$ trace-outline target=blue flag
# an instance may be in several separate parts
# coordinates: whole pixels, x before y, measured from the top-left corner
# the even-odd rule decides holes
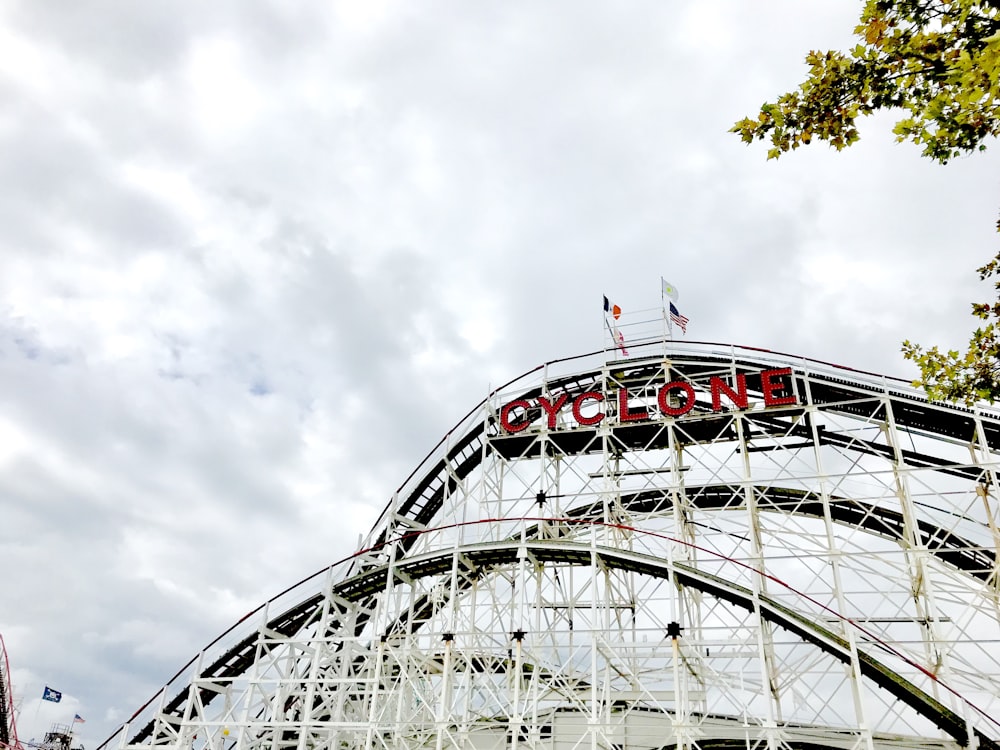
[[[59,703],[61,700],[62,695],[60,691],[54,690],[47,686],[45,686],[42,698],[44,700]]]

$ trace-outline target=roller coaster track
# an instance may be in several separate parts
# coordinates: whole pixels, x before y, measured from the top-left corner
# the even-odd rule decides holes
[[[655,578],[676,578],[678,583],[711,595],[749,611],[754,608],[754,596],[749,589],[681,563],[666,564],[662,559],[649,555],[619,550],[595,549],[588,544],[546,541],[523,542],[511,541],[491,544],[468,545],[454,552],[423,554],[397,565],[396,569],[413,579],[443,574],[450,570],[455,554],[462,555],[464,565],[472,564],[481,569],[478,575],[488,574],[489,570],[515,564],[525,552],[538,562],[581,566],[602,565],[608,568],[638,573]],[[862,672],[876,684],[930,720],[962,745],[967,745],[969,740],[965,720],[890,669],[869,653],[860,652]],[[763,617],[809,642],[845,663],[850,661],[849,643],[839,635],[776,601],[763,597],[761,601]],[[383,589],[388,569],[373,569],[349,578],[335,587],[335,594],[348,601],[360,602]],[[980,747],[998,750],[1000,744],[977,732]]]
[[[654,451],[668,449],[668,434],[657,421],[557,431],[504,434],[488,411],[484,421],[467,423],[464,431],[454,431],[437,459],[429,459],[405,484],[406,489],[378,521],[365,550],[344,579],[334,584],[334,594],[361,606],[352,626],[360,634],[366,625],[365,606],[384,588],[388,566],[414,579],[441,574],[452,564],[452,553],[410,553],[425,530],[447,521],[439,517],[446,500],[491,455],[507,461],[540,454],[579,456],[602,452],[601,429],[620,450]],[[838,416],[891,419],[897,428],[945,440],[981,446],[984,451],[1000,450],[1000,420],[967,409],[930,403],[903,387],[817,371],[792,363],[790,376],[796,393],[809,395],[796,406],[745,414],[747,450],[770,450],[774,445],[833,446],[842,451],[900,463],[907,468],[937,472],[966,482],[986,484],[990,469],[839,432],[811,422],[817,412]],[[986,586],[997,586],[997,553],[929,520],[921,519],[910,530],[901,510],[847,497],[820,497],[816,492],[772,484],[750,486],[750,492],[762,499],[762,511],[822,520],[828,508],[832,522],[905,545],[915,542],[940,562]],[[654,558],[615,549],[598,549],[566,541],[540,540],[538,525],[527,528],[520,539],[462,547],[461,553],[486,573],[513,563],[517,554],[527,551],[539,562],[580,566],[599,564],[656,578],[676,577],[677,582],[746,610],[753,600],[748,589],[675,561],[670,569]],[[507,399],[532,399],[546,393],[578,394],[612,387],[641,388],[663,375],[663,360],[658,358],[607,366],[555,378],[510,394]],[[859,651],[863,675],[965,745],[970,739],[967,722],[878,660],[872,652]],[[774,600],[759,597],[762,617],[844,662],[850,655],[844,638]],[[721,372],[744,373],[750,395],[760,397],[763,388],[755,373],[772,362],[753,357],[696,354],[672,365],[693,381]],[[718,443],[737,439],[730,414],[714,414],[701,402],[672,438],[683,446]],[[198,672],[198,678],[223,681],[247,673],[258,656],[257,632],[240,640]],[[691,507],[710,512],[743,508],[747,486],[716,483],[685,487]],[[317,592],[267,621],[265,630],[290,638],[316,619],[326,596]],[[669,509],[672,497],[661,489],[621,493],[621,508],[633,518],[647,517]],[[388,629],[418,628],[440,607],[425,597]],[[566,510],[565,523],[595,523],[602,505],[593,501]],[[190,693],[184,688],[163,704],[161,716],[182,718]],[[148,721],[128,740],[134,745],[154,736],[155,719]],[[973,733],[982,748],[998,748],[996,741],[978,730]],[[210,703],[219,693],[200,690],[200,701]],[[485,410],[486,401],[472,411]]]
[[[414,580],[446,574],[450,570],[455,556],[460,555],[465,566],[474,565],[476,578],[488,576],[491,571],[515,564],[525,553],[538,562],[579,566],[601,565],[608,568],[638,573],[655,578],[673,579],[682,584],[750,611],[754,605],[752,592],[747,588],[681,563],[666,564],[663,560],[650,555],[618,550],[594,549],[590,545],[558,541],[513,540],[491,544],[469,545],[453,551],[418,555],[395,565],[393,573]],[[861,650],[859,654],[862,672],[877,685],[914,709],[964,746],[969,742],[966,723],[962,718],[878,660],[873,654]],[[846,639],[777,601],[763,597],[761,612],[765,618],[846,663],[850,658],[850,649]],[[333,594],[351,603],[364,602],[383,590],[389,566],[367,569],[335,585]],[[269,626],[277,632],[285,632],[289,625],[297,626],[316,609],[313,603],[272,622]],[[981,732],[975,732],[979,746],[991,750],[1000,750],[1000,744]],[[884,648],[883,644],[871,643],[872,650]],[[205,691],[201,699],[209,699],[212,691]],[[563,519],[572,522],[580,519]]]
[[[20,750],[15,721],[12,684],[11,683],[9,661],[2,635],[0,635],[0,748],[12,748],[16,750]]]

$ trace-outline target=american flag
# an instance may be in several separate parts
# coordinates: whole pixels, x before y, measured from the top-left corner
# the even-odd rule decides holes
[[[689,321],[688,318],[680,314],[676,306],[671,302],[669,305],[670,320],[681,328],[682,332],[686,335],[686,326]]]

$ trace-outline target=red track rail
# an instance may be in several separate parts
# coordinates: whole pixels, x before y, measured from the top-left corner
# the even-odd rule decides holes
[[[2,635],[0,635],[0,748],[10,748],[14,750],[23,750],[18,738],[17,734],[13,700],[13,691],[10,679],[10,672],[9,661]]]

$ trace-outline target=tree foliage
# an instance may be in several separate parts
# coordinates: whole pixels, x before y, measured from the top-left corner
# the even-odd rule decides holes
[[[993,303],[972,303],[972,314],[987,323],[976,329],[964,354],[954,349],[943,353],[937,346],[926,348],[906,340],[902,348],[904,357],[915,362],[921,371],[921,378],[913,383],[923,386],[930,398],[964,402],[969,406],[979,399],[994,403],[1000,396],[1000,317],[1000,280],[993,282],[999,298]],[[978,270],[981,279],[1000,277],[1000,252],[989,263]],[[996,227],[1000,233],[1000,220]]]
[[[921,147],[923,155],[943,164],[959,155],[987,148],[984,140],[1000,134],[1000,0],[867,0],[855,31],[858,42],[850,51],[811,52],[805,57],[810,72],[799,88],[763,105],[755,118],[743,118],[731,129],[746,142],[769,141],[768,158],[776,158],[814,140],[825,140],[838,151],[858,141],[857,118],[885,109],[900,111],[901,116],[893,128],[898,141],[911,141]],[[992,402],[1000,398],[1000,279],[995,284],[998,302],[972,304],[973,315],[986,323],[976,330],[965,353],[923,347],[908,341],[903,343],[903,355],[920,366],[922,384],[930,397],[970,403],[983,399]],[[981,279],[1000,278],[1000,253],[979,271]]]

